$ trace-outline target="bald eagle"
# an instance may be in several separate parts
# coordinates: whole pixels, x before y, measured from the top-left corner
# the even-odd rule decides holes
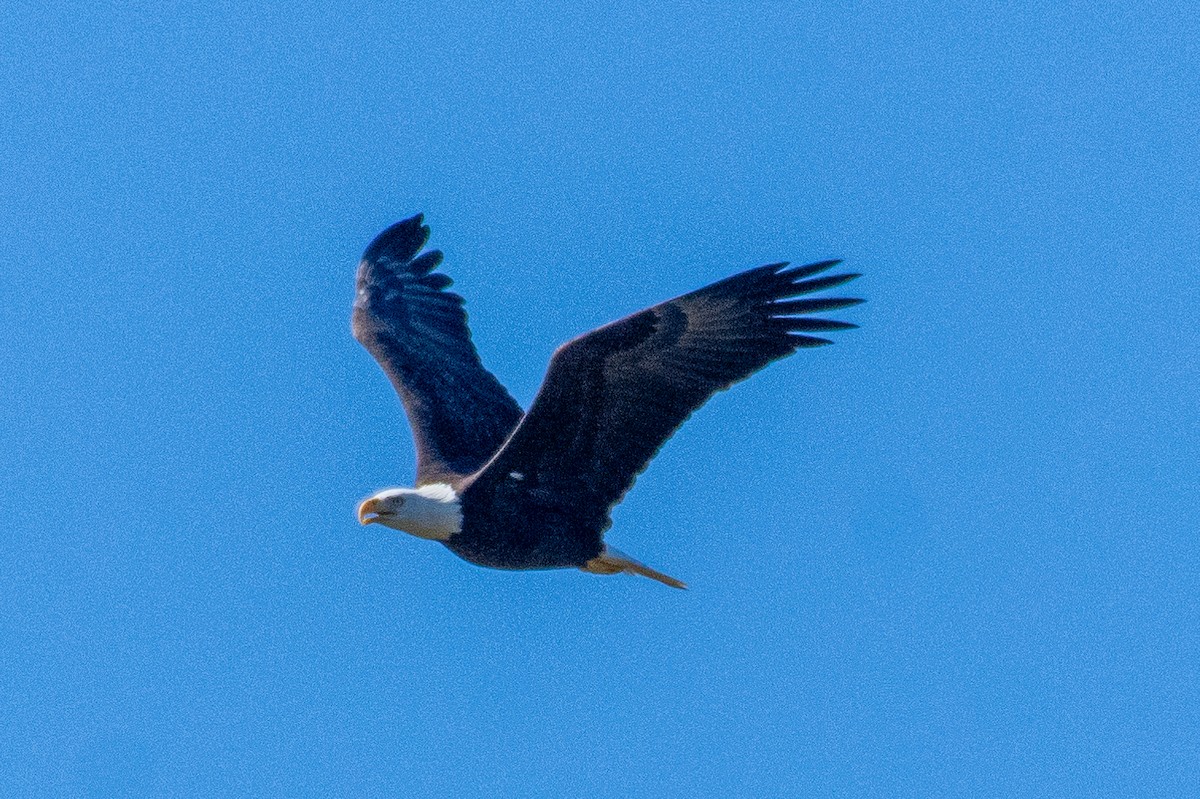
[[[815,277],[841,262],[834,259],[793,268],[781,262],[754,268],[595,329],[558,347],[541,386],[527,413],[482,364],[468,331],[463,298],[446,290],[453,281],[435,270],[444,258],[439,250],[422,251],[430,234],[420,214],[390,226],[370,243],[360,261],[352,319],[353,334],[378,362],[399,395],[410,422],[416,450],[416,487],[383,489],[357,507],[361,524],[376,523],[441,543],[467,561],[486,567],[518,570],[574,567],[595,574],[633,573],[682,589],[685,584],[641,563],[603,542],[612,510],[666,440],[709,397],[796,350],[832,343],[812,334],[854,328],[853,324],[809,316],[861,303],[861,299],[837,297],[794,299],[841,285],[860,275],[849,273]]]

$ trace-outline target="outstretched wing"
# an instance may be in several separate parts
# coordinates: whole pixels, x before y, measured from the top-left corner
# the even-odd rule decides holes
[[[444,256],[436,249],[419,254],[429,236],[429,228],[423,225],[421,214],[391,225],[371,242],[363,256],[357,272],[357,291],[352,314],[353,335],[379,363],[400,396],[411,424],[417,455],[417,484],[477,471],[500,448],[523,414],[518,404],[492,374],[484,368],[470,338],[462,297],[445,289],[453,282],[445,274],[433,272]]]
[[[856,327],[851,324],[808,316],[861,303],[851,298],[790,299],[844,284],[858,274],[811,277],[841,262],[828,261],[790,269],[783,263],[756,268],[613,322],[564,344],[555,352],[540,391],[511,439],[478,476],[476,482],[519,480],[526,490],[551,488],[583,506],[606,510],[620,498],[671,434],[712,395],[800,348],[832,343],[813,334]]]

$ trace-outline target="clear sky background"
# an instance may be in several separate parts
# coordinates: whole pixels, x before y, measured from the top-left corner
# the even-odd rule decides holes
[[[0,795],[687,797],[1182,796],[1200,784],[1200,303],[1200,23],[1174,3],[570,3],[289,3],[261,9],[226,3],[7,3],[0,21]],[[410,434],[390,385],[348,332],[354,269],[365,244],[387,224],[422,210],[467,306],[484,362],[527,404],[554,347],[571,335],[747,267],[844,256],[869,303],[838,315],[863,325],[822,350],[801,352],[715,399],[680,430],[615,514],[612,543],[693,586],[681,593],[641,578],[480,570],[433,544],[354,521],[364,495],[413,479]]]

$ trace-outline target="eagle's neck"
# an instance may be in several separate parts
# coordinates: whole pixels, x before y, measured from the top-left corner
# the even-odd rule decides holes
[[[433,540],[445,541],[462,530],[462,515],[461,502],[457,494],[449,484],[441,483],[433,483],[416,488],[408,497],[402,529],[412,535]]]

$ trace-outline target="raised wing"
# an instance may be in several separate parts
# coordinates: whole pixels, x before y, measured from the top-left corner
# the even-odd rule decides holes
[[[848,329],[856,325],[808,316],[861,303],[853,298],[790,299],[837,286],[859,276],[854,273],[812,278],[840,262],[828,261],[790,269],[783,263],[755,268],[599,328],[559,347],[533,405],[507,444],[475,479],[482,482],[519,479],[524,490],[550,488],[592,508],[614,505],[671,434],[716,391],[724,389],[799,348],[829,344],[831,340],[809,334]]]
[[[429,228],[423,225],[421,214],[389,226],[370,243],[359,264],[352,320],[353,335],[379,363],[400,396],[411,424],[417,455],[417,485],[477,471],[500,448],[523,414],[518,404],[492,374],[483,367],[471,339],[461,296],[445,290],[453,282],[445,274],[433,272],[444,256],[436,249],[419,254],[429,236]]]

